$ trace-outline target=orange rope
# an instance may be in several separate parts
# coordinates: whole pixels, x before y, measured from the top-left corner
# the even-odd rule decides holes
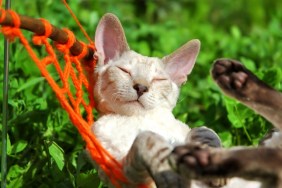
[[[65,6],[68,10],[72,17],[75,21],[84,35],[87,39],[90,44],[94,44],[94,43],[89,36],[83,27],[80,22],[77,18],[75,14],[73,13],[72,9],[71,9],[66,1],[67,0],[62,0],[62,2],[63,2]]]
[[[70,53],[70,48],[75,41],[75,36],[70,30],[65,29],[69,39],[66,44],[60,44],[56,43],[54,46],[63,55],[65,63],[64,65],[60,65],[55,51],[52,46],[48,41],[48,37],[51,33],[52,30],[51,25],[47,20],[41,19],[41,20],[45,27],[45,34],[40,36],[34,35],[32,39],[33,43],[37,45],[41,45],[45,46],[48,55],[40,59],[34,51],[27,40],[19,29],[20,23],[19,17],[15,12],[11,11],[6,12],[2,10],[3,13],[0,19],[0,23],[3,21],[7,13],[11,14],[14,23],[14,27],[3,26],[1,30],[2,33],[11,40],[18,38],[26,49],[30,56],[37,66],[55,93],[61,105],[67,112],[71,121],[75,125],[82,137],[86,141],[86,146],[89,151],[91,156],[96,162],[105,172],[110,179],[113,185],[117,187],[121,187],[120,182],[126,183],[127,181],[122,172],[122,167],[101,145],[89,128],[93,123],[93,106],[94,108],[93,91],[94,79],[90,76],[89,82],[86,78],[80,61],[86,54],[87,48],[90,47],[94,49],[94,43],[87,45],[85,43],[81,54],[73,57]],[[88,75],[92,75],[95,65],[97,59],[93,58],[92,62],[84,62],[85,69]],[[57,83],[49,73],[47,69],[48,66],[54,66],[60,78],[60,83]],[[89,92],[89,101],[86,101],[83,97],[85,94],[84,89]],[[83,118],[81,110],[85,110],[87,117]],[[71,86],[74,86],[75,90],[74,94],[70,90]]]

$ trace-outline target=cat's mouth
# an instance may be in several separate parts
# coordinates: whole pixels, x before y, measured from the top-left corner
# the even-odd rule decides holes
[[[136,104],[142,107],[142,108],[146,108],[145,107],[138,99],[130,101],[129,101],[126,103],[135,104]]]

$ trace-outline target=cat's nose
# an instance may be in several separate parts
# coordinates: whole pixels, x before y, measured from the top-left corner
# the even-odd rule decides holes
[[[136,90],[138,97],[139,97],[143,95],[143,93],[144,93],[148,91],[148,87],[141,84],[136,84],[132,87]]]

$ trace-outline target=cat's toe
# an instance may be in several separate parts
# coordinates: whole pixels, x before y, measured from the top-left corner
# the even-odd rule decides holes
[[[212,68],[212,71],[211,72],[214,79],[216,79],[227,72],[231,70],[229,69],[232,69],[232,64],[230,60],[226,59],[218,59],[217,61],[216,59]]]
[[[248,77],[248,75],[244,72],[233,72],[231,75],[231,80],[232,88],[236,90],[243,89],[245,87]]]
[[[197,178],[199,173],[201,174],[201,168],[202,168],[209,165],[209,149],[207,146],[199,144],[185,144],[187,145],[178,146],[174,148],[170,157],[170,161],[174,169],[180,174],[186,176],[184,177],[193,178]]]

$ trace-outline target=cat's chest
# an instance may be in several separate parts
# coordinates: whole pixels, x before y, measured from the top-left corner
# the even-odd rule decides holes
[[[156,133],[164,137],[167,141],[173,145],[179,144],[184,142],[186,136],[189,130],[188,126],[175,119],[171,112],[162,111],[158,111],[138,116],[130,116],[108,115],[104,116],[96,121],[92,127],[92,131],[96,136],[104,147],[113,155],[118,159],[120,159],[125,156],[137,135],[143,131],[151,131]]]

